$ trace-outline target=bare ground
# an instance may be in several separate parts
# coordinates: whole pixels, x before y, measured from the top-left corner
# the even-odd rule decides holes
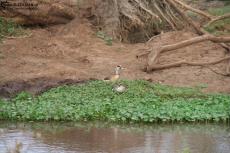
[[[147,60],[145,59],[137,60],[136,55],[143,52],[142,48],[148,48],[150,44],[123,44],[115,41],[112,46],[106,45],[104,41],[96,37],[96,33],[88,22],[76,19],[65,25],[61,25],[44,28],[40,28],[29,30],[33,35],[29,38],[5,39],[0,46],[0,50],[2,57],[0,60],[0,86],[1,92],[5,91],[6,86],[9,88],[13,88],[9,83],[16,82],[23,83],[28,82],[33,85],[33,82],[37,84],[38,80],[43,80],[43,84],[49,85],[52,80],[67,80],[65,79],[78,80],[101,79],[113,74],[114,66],[121,65],[127,68],[121,75],[121,79],[146,79],[155,82],[160,82],[164,84],[178,86],[192,86],[207,85],[206,92],[217,92],[230,93],[230,77],[226,77],[215,73],[208,68],[196,66],[185,66],[158,71],[148,74],[142,70]],[[160,59],[160,64],[186,59],[189,61],[209,61],[221,58],[225,55],[225,50],[217,44],[210,42],[204,42],[192,46],[181,49],[175,52],[167,53],[163,54]],[[163,34],[152,41],[151,45],[168,44],[174,43],[195,36],[192,32],[178,31]],[[225,72],[226,62],[210,67],[221,73]],[[20,86],[20,90],[23,90],[23,86]]]

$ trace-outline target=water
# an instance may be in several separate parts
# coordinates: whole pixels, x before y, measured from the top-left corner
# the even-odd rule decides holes
[[[230,153],[230,125],[224,124],[190,124],[186,125],[182,124],[178,125],[112,125],[104,123],[18,123],[0,122],[0,153],[6,153],[14,150],[17,145],[15,144],[21,144],[21,153],[182,153]]]

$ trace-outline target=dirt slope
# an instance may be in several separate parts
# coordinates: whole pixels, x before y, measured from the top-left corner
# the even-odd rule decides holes
[[[219,92],[230,93],[230,78],[219,75],[207,68],[186,66],[159,71],[149,74],[142,71],[146,59],[140,60],[136,59],[136,55],[142,52],[141,49],[149,47],[145,44],[122,44],[118,42],[114,42],[113,46],[106,45],[104,41],[96,37],[95,31],[93,31],[91,25],[86,21],[80,21],[77,19],[67,24],[40,29],[35,29],[31,30],[32,35],[30,38],[10,39],[5,39],[3,43],[0,46],[0,50],[3,57],[0,60],[0,84],[2,85],[10,81],[15,81],[22,80],[27,81],[36,78],[44,78],[56,80],[70,79],[77,80],[87,80],[91,78],[102,79],[112,74],[115,66],[119,64],[127,68],[122,74],[122,79],[152,79],[153,82],[161,82],[164,84],[179,86],[195,86],[203,84],[208,85],[206,91],[211,92]],[[160,59],[160,64],[185,59],[192,61],[209,61],[225,56],[225,50],[218,45],[211,42],[206,42],[181,49],[176,52],[168,53],[164,54]],[[162,36],[155,39],[152,44],[156,44],[160,43],[165,44],[170,44],[194,36],[195,34],[182,31],[177,32],[164,33]],[[224,73],[225,63],[222,63],[211,67],[217,71]]]

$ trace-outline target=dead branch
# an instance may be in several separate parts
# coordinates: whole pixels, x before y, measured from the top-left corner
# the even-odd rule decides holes
[[[179,67],[183,65],[196,66],[201,66],[214,65],[222,62],[228,60],[230,60],[230,56],[229,56],[227,57],[226,57],[219,59],[215,61],[207,62],[188,62],[184,60],[179,62],[168,64],[157,66],[153,66],[151,67],[151,71],[161,70],[170,68],[175,67]]]
[[[206,34],[206,35],[195,37],[188,40],[185,40],[175,44],[162,46],[162,47],[155,48],[148,56],[147,63],[147,71],[149,72],[156,69],[154,68],[157,67],[162,67],[160,66],[154,66],[157,64],[158,58],[160,55],[162,53],[176,50],[177,49],[181,48],[194,44],[209,40],[217,43],[226,42],[230,42],[230,37],[217,37],[212,35]],[[182,62],[166,65],[166,69],[168,67],[175,67],[175,65],[179,65],[184,64],[185,61],[182,61]],[[165,67],[164,65],[163,68]]]

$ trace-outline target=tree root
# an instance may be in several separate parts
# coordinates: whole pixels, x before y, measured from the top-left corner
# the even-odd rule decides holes
[[[205,27],[206,27],[215,22],[221,20],[225,19],[230,17],[230,15],[229,13],[222,16],[213,16],[207,13],[197,9],[193,8],[186,4],[178,0],[168,0],[168,1],[181,16],[196,30],[197,34],[201,35],[205,34],[209,34],[202,28]],[[180,8],[176,5],[178,4],[183,7],[181,8],[184,9],[189,10],[201,15],[209,19],[210,21],[205,25],[201,27],[200,27],[194,23],[194,21],[183,12],[185,11],[180,10]],[[226,44],[224,43],[220,43],[221,46],[228,51],[230,51],[230,47]]]
[[[211,35],[207,34],[205,35],[196,37],[176,43],[171,45],[167,45],[154,48],[154,49],[148,56],[147,62],[147,66],[146,68],[147,72],[169,68],[174,67],[180,66],[184,64],[189,65],[195,66],[208,65],[218,63],[223,61],[224,60],[230,60],[229,57],[227,57],[217,61],[208,63],[194,63],[183,61],[182,61],[175,63],[164,65],[157,66],[158,60],[161,53],[163,53],[176,50],[177,49],[181,48],[198,43],[205,41],[212,41],[217,43],[224,42],[230,42],[230,37],[218,37]],[[141,55],[142,56],[146,54]]]
[[[220,20],[224,20],[225,19],[230,18],[230,13],[227,13],[227,14],[220,16],[212,18],[204,27],[207,27],[212,24]]]
[[[153,66],[151,67],[151,71],[159,70],[168,69],[174,67],[179,67],[184,65],[195,66],[201,66],[214,65],[222,62],[228,60],[230,60],[230,56],[226,57],[219,59],[215,61],[207,62],[206,63],[204,62],[198,63],[200,62],[189,62],[185,61],[185,60],[169,64],[162,65],[158,66]]]
[[[187,10],[189,10],[193,12],[203,16],[211,20],[213,18],[215,18],[213,16],[209,14],[198,9],[196,9],[184,3],[179,0],[174,0],[174,2],[175,2],[181,6],[183,8]]]
[[[129,42],[133,43],[144,42],[163,31],[176,30],[181,30],[189,26],[193,27],[198,34],[202,35],[206,33],[203,29],[203,25],[200,25],[197,23],[190,17],[186,13],[186,11],[189,10],[196,13],[196,14],[206,18],[207,22],[217,20],[223,19],[223,17],[218,17],[211,15],[208,13],[192,7],[186,4],[181,0],[111,0],[107,1],[101,0],[96,0],[95,3],[95,8],[91,10],[93,10],[92,14],[96,17],[98,22],[93,24],[99,24],[100,28],[102,28],[105,33],[124,42]]]
[[[196,25],[192,19],[187,16],[186,15],[177,5],[175,2],[175,0],[167,0],[167,1],[177,12],[186,22],[194,28],[199,35],[202,35],[203,33],[198,25]]]
[[[138,58],[147,57],[147,64],[146,68],[147,72],[185,65],[198,66],[202,66],[214,64],[219,63],[226,60],[229,60],[228,68],[226,69],[228,75],[230,72],[230,56],[216,61],[205,63],[201,63],[182,61],[174,63],[163,65],[158,65],[159,56],[163,53],[176,50],[184,47],[205,41],[211,41],[215,43],[220,43],[221,46],[227,50],[230,50],[230,47],[226,43],[230,42],[230,37],[217,37],[210,34],[204,30],[204,26],[208,26],[213,23],[230,17],[230,13],[222,16],[214,16],[210,14],[192,7],[179,0],[162,0],[158,1],[136,0],[116,0],[118,5],[118,11],[121,17],[122,15],[127,20],[121,20],[120,28],[123,34],[125,33],[134,32],[138,30],[138,26],[145,29],[150,27],[157,26],[153,28],[157,28],[158,24],[167,24],[167,26],[174,30],[178,30],[182,27],[191,26],[196,32],[199,36],[173,44],[169,45],[162,46],[161,44],[157,44],[157,46],[154,46],[151,50],[147,49],[143,53],[136,56]],[[186,13],[187,9],[209,20],[206,25],[199,25],[190,17]],[[149,35],[149,29],[145,31],[149,41],[146,43],[149,43],[157,36]],[[163,29],[161,26],[161,32]],[[135,29],[134,31],[131,29]]]
[[[226,74],[219,72],[218,72],[210,67],[208,66],[206,66],[204,67],[210,70],[216,74],[219,75],[226,77],[226,76],[230,76],[230,72],[229,74],[226,70],[227,73]]]

